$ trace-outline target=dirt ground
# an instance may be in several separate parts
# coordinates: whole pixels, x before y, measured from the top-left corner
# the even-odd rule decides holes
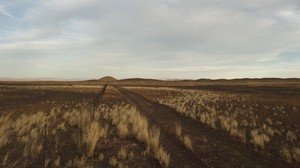
[[[179,167],[225,167],[300,167],[300,90],[296,84],[281,81],[272,85],[268,82],[263,84],[255,82],[245,84],[211,83],[165,83],[152,81],[151,86],[134,84],[134,81],[115,83],[61,82],[0,82],[0,162],[2,167]]]

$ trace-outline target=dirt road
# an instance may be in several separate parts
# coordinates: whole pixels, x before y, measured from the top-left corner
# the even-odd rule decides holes
[[[166,106],[155,103],[138,94],[120,87],[116,87],[128,101],[137,106],[141,114],[148,118],[150,125],[155,125],[161,128],[161,143],[171,155],[171,167],[231,167],[245,167],[249,168],[258,167],[289,167],[284,163],[280,162],[273,158],[269,158],[263,157],[250,146],[244,144],[225,133],[216,129],[210,128],[198,122],[180,114],[176,110]],[[180,140],[176,137],[175,128],[175,123],[179,123],[182,127],[183,134],[190,136],[192,141],[193,151],[188,150]]]

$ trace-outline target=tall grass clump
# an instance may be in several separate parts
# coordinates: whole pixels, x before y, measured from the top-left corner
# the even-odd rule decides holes
[[[1,116],[0,119],[0,149],[4,146],[9,142],[9,138],[11,133],[10,128],[11,130],[12,121],[10,117],[11,116]]]
[[[159,147],[155,152],[155,155],[160,163],[163,167],[169,167],[170,161],[170,155],[163,147]]]
[[[255,146],[260,148],[264,148],[265,146],[270,140],[269,136],[266,134],[262,133],[257,129],[251,131],[251,136],[252,140],[251,141]]]
[[[162,166],[167,167],[169,163],[170,156],[166,150],[161,147],[160,142],[160,129],[157,127],[149,127],[149,124],[147,120],[144,116],[140,114],[136,107],[132,106],[128,104],[119,104],[112,107],[111,111],[105,111],[103,116],[109,115],[109,119],[111,120],[112,124],[116,126],[118,133],[121,138],[128,137],[135,137],[139,141],[144,143],[147,147],[146,154],[151,150],[154,154],[154,157],[159,160]],[[114,160],[111,161],[114,163]]]
[[[87,156],[90,157],[92,156],[97,142],[98,142],[99,138],[100,138],[101,132],[102,131],[98,123],[99,122],[93,121],[88,127],[85,131],[85,137],[84,135],[85,139],[84,140],[87,146]]]
[[[186,147],[190,150],[193,151],[192,142],[191,138],[189,136],[185,135],[183,138],[183,142]]]
[[[177,137],[181,137],[182,133],[182,126],[178,123],[176,123],[175,126],[175,132]]]

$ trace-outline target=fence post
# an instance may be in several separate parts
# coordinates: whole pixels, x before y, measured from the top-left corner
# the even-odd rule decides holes
[[[94,97],[94,109],[93,113],[92,122],[95,118],[96,108],[96,97]]]
[[[45,122],[44,131],[44,158],[43,167],[46,168],[46,163],[45,165],[46,159],[46,150],[47,146],[46,148],[47,144],[47,125]]]
[[[81,153],[81,149],[83,142],[82,144],[83,139],[82,141],[83,137],[83,108],[81,108],[80,113],[80,123],[78,133],[78,152]]]

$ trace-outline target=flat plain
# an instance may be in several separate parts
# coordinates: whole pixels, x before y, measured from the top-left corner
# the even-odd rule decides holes
[[[300,79],[261,79],[164,81],[160,80],[137,79],[115,80],[111,78],[105,78],[101,80],[80,81],[76,82],[48,81],[0,81],[0,163],[2,167],[176,167],[180,168],[197,167],[219,168],[246,167],[300,167]]]

